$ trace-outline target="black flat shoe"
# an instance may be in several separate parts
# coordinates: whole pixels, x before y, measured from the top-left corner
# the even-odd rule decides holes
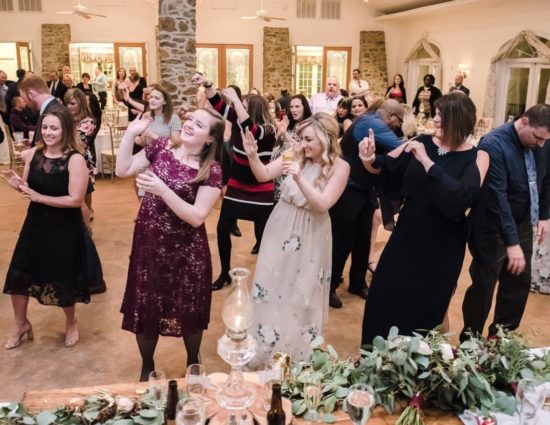
[[[213,291],[220,290],[227,284],[231,284],[231,279],[229,275],[225,274],[222,273],[212,284],[212,289]]]
[[[368,287],[364,287],[364,288],[357,290],[349,290],[348,292],[359,297],[364,299],[365,301],[368,297],[369,289]]]
[[[335,292],[330,292],[329,295],[329,306],[333,308],[342,308],[343,305],[342,302]]]

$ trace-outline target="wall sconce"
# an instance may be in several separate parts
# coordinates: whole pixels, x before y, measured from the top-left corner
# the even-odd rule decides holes
[[[464,64],[459,64],[458,67],[459,72],[463,75],[464,79],[468,78],[468,77],[470,74],[470,65]]]

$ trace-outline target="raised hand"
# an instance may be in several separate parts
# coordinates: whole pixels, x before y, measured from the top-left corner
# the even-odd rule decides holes
[[[372,129],[369,129],[369,136],[362,139],[358,146],[359,150],[359,155],[363,157],[368,158],[372,157],[375,153],[376,148],[375,143],[374,133]]]
[[[155,174],[150,170],[144,172],[137,175],[136,179],[137,187],[146,191],[152,194],[160,197],[169,190],[168,186]]]
[[[283,175],[291,175],[295,181],[298,181],[301,177],[301,170],[300,163],[297,161],[285,161],[283,162],[282,171]]]
[[[8,170],[2,171],[2,176],[11,187],[17,190],[19,190],[21,186],[21,185],[25,185],[26,183],[15,171],[10,169],[11,170]]]
[[[257,142],[254,137],[254,136],[247,127],[244,132],[245,133],[241,132],[241,136],[243,141],[243,146],[247,156],[253,156],[257,154],[258,147],[257,146]]]
[[[285,114],[281,120],[277,123],[278,131],[281,135],[284,135],[287,131],[289,123],[289,120],[286,114]]]
[[[230,102],[234,104],[238,102],[241,102],[235,90],[231,87],[230,87],[223,90],[223,93]]]
[[[128,133],[134,135],[134,137],[142,134],[149,126],[152,122],[152,118],[149,116],[144,116],[140,113],[134,120],[129,123],[127,130]]]
[[[195,73],[191,79],[191,82],[197,87],[198,87],[205,83],[207,80],[204,76],[198,73]]]

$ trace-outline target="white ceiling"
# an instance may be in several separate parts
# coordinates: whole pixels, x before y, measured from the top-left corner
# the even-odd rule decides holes
[[[444,3],[451,1],[452,0],[370,0],[366,3],[370,6],[379,12],[384,14],[388,14],[411,10],[421,7]]]

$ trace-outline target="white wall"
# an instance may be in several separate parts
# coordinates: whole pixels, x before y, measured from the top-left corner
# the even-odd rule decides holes
[[[490,60],[498,51],[502,45],[522,31],[526,29],[545,34],[550,38],[550,2],[546,0],[479,0],[459,7],[447,7],[423,16],[411,16],[410,18],[387,21],[387,34],[391,34],[386,41],[390,74],[405,72],[405,67],[403,61],[417,41],[426,33],[441,49],[443,78],[443,82],[437,81],[436,85],[446,94],[458,70],[458,64],[469,64],[470,74],[463,84],[471,89],[470,94],[478,110],[478,115],[482,112]],[[416,87],[407,87],[412,103],[412,97],[416,91]]]
[[[197,5],[197,43],[248,44],[254,44],[254,86],[262,87],[263,80],[262,73],[263,51],[263,27],[290,27],[290,44],[295,45],[330,46],[352,46],[352,56],[351,69],[358,66],[359,50],[359,32],[366,30],[384,30],[385,24],[374,22],[373,17],[379,15],[362,0],[342,0],[341,15],[341,20],[303,19],[296,19],[296,0],[264,0],[264,9],[268,10],[271,16],[287,18],[287,21],[276,21],[266,22],[259,20],[241,20],[239,16],[253,16],[260,5],[260,0],[238,0],[238,9],[212,9],[208,0]]]
[[[146,42],[147,54],[147,67],[148,81],[154,82],[158,79],[156,67],[157,56],[155,27],[157,20],[157,9],[152,3],[144,0],[85,0],[81,2],[88,7],[89,12],[107,15],[107,18],[95,17],[89,20],[75,15],[57,15],[55,11],[72,10],[72,5],[76,4],[77,0],[47,0],[42,2],[42,12],[24,12],[0,13],[0,42],[31,42],[33,67],[36,74],[41,72],[41,56],[42,51],[41,38],[41,24],[46,23],[71,25],[71,42],[75,43],[90,42]],[[15,75],[9,75],[9,79],[15,79]]]

